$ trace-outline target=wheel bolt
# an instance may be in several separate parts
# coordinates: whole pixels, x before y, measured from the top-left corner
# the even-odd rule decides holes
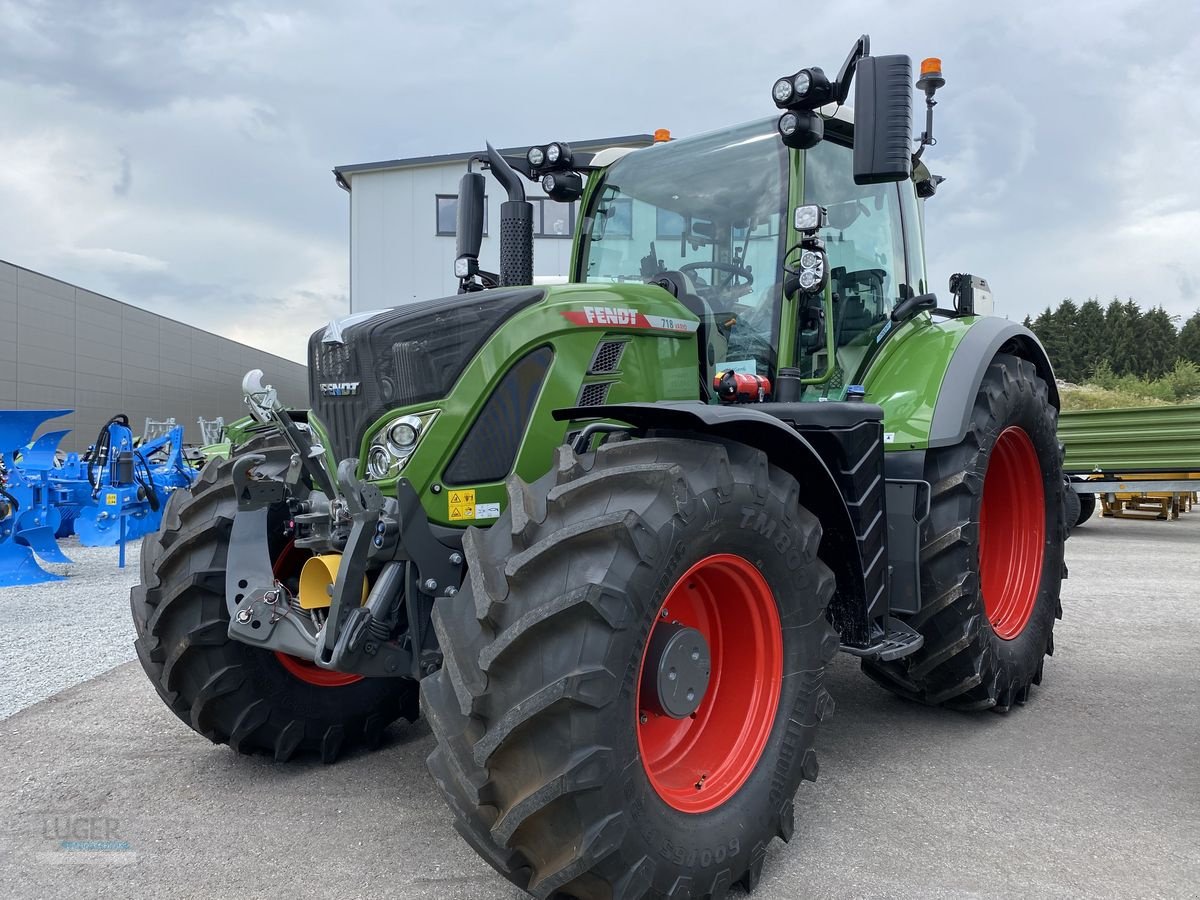
[[[648,715],[644,712],[639,713],[639,720],[640,724],[646,724],[648,720]]]
[[[668,610],[664,608],[661,612],[661,617],[665,619],[666,618],[667,618],[669,614]]]

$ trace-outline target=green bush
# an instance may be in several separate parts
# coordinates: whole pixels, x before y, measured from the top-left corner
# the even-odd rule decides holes
[[[1106,361],[1098,363],[1091,379],[1086,385],[1065,387],[1060,391],[1064,409],[1094,409],[1157,405],[1195,401],[1200,398],[1200,368],[1195,363],[1181,359],[1176,362],[1173,369],[1160,378],[1151,380],[1130,374],[1116,376]]]
[[[1169,386],[1173,393],[1173,400],[1182,401],[1200,398],[1200,366],[1193,362],[1186,360],[1178,360],[1172,371],[1166,374],[1160,381]]]

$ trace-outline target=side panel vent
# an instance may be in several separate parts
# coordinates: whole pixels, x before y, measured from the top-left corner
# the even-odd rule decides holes
[[[608,394],[613,382],[585,384],[580,391],[577,406],[595,406],[604,405],[607,401]]]
[[[588,374],[609,374],[617,371],[628,341],[603,341],[598,346],[589,365]]]
[[[473,484],[504,480],[512,469],[542,386],[553,358],[553,351],[548,347],[542,347],[531,352],[514,364],[498,383],[477,416],[444,473],[444,481],[450,485]]]

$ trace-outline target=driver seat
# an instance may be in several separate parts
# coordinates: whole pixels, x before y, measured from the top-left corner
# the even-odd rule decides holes
[[[701,378],[701,399],[708,400],[713,394],[712,384],[716,373],[716,362],[725,360],[728,347],[728,338],[720,329],[716,313],[708,302],[697,293],[695,284],[688,275],[677,270],[668,270],[651,277],[647,282],[664,288],[700,320],[697,337]]]

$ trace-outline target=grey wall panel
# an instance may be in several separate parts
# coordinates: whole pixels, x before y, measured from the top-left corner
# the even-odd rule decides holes
[[[147,417],[160,421],[171,417],[184,426],[187,441],[200,441],[196,417],[235,419],[245,414],[239,385],[246,370],[262,368],[288,404],[307,406],[307,374],[304,366],[43,275],[0,261],[0,408],[69,408],[75,412],[48,424],[45,430],[72,427],[62,447],[80,451],[93,442],[99,429],[116,413],[127,413],[136,432],[141,430]]]

